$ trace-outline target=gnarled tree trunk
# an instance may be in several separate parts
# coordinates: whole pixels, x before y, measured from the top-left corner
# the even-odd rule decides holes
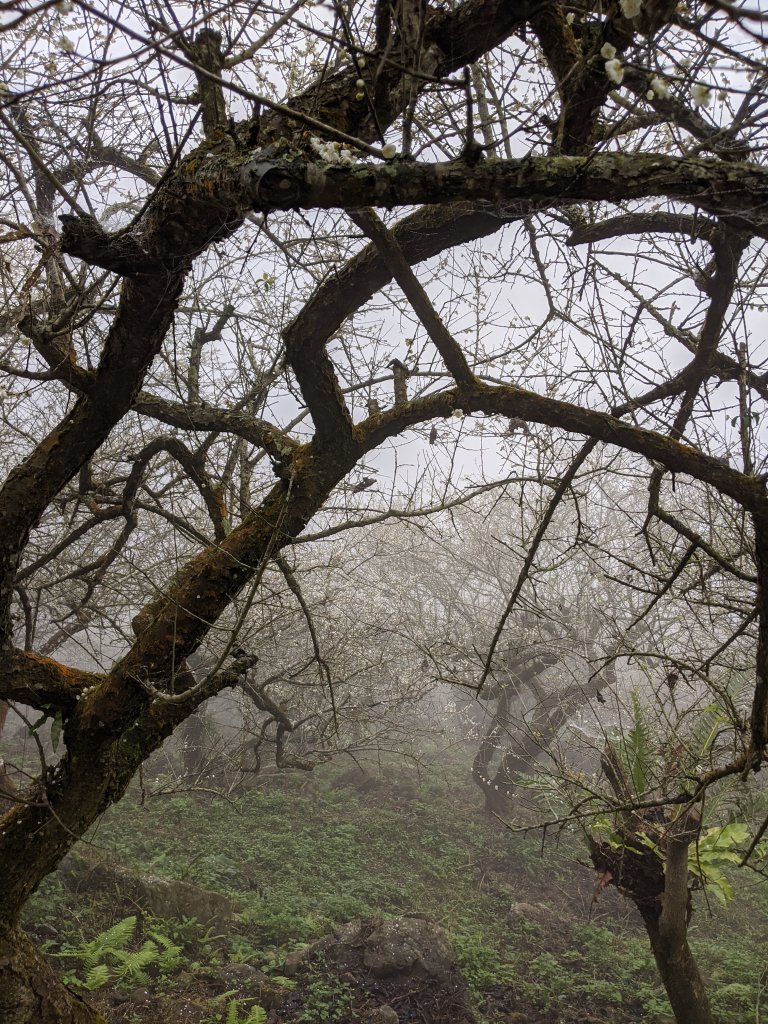
[[[36,950],[18,925],[0,922],[0,1020],[5,1024],[106,1024],[104,1018],[62,983],[44,959]]]
[[[651,819],[657,809],[648,809],[643,812],[627,814],[620,832],[623,838],[623,846],[591,840],[591,858],[605,885],[613,884],[636,905],[643,919],[658,969],[673,1011],[677,1024],[715,1024],[701,974],[687,940],[691,903],[688,881],[688,849],[698,825],[698,817],[694,809],[682,813],[675,821],[665,823],[660,812],[658,822]],[[662,828],[665,862],[642,841],[650,833],[657,837]],[[612,767],[604,759],[604,767]]]

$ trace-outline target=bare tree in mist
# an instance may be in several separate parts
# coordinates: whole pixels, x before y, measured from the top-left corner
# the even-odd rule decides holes
[[[338,530],[452,505],[507,478],[525,479],[530,529],[515,539],[520,560],[468,669],[477,693],[494,684],[508,626],[533,593],[547,543],[580,550],[643,603],[646,620],[669,593],[700,616],[686,650],[651,629],[644,653],[707,687],[719,662],[738,657],[750,675],[748,707],[734,718],[731,754],[713,771],[703,767],[664,800],[687,826],[702,795],[721,777],[760,771],[768,742],[768,508],[763,420],[768,354],[754,323],[766,303],[766,83],[759,14],[719,3],[521,4],[484,0],[439,4],[147,5],[66,2],[3,8],[0,125],[3,141],[2,284],[0,558],[1,699],[18,713],[47,717],[58,738],[57,758],[21,782],[0,822],[0,1015],[13,1024],[79,1024],[100,1018],[54,976],[19,928],[21,910],[32,891],[127,786],[143,761],[212,695],[259,686],[260,610],[274,603],[273,580],[298,603],[312,564],[344,574],[357,562],[354,546],[328,551]],[[600,476],[625,477],[638,538],[626,565],[623,531],[584,532],[583,504],[601,501]],[[678,1020],[710,1020],[693,964],[676,974]],[[322,679],[332,606],[305,622],[315,682]],[[187,660],[201,650],[211,668],[195,677]],[[275,707],[272,727],[290,731]]]

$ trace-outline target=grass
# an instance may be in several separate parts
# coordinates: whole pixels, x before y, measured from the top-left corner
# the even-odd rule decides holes
[[[448,931],[480,1019],[494,1022],[513,1007],[522,1017],[560,1024],[589,1017],[612,1024],[654,1023],[671,1019],[644,933],[629,917],[629,906],[616,895],[604,894],[589,922],[590,872],[576,863],[585,853],[573,836],[542,848],[539,837],[512,835],[480,812],[480,798],[458,769],[418,784],[395,773],[388,784],[362,794],[329,769],[318,778],[288,777],[275,789],[245,794],[236,804],[185,797],[157,800],[140,809],[130,797],[106,815],[88,840],[129,870],[185,880],[230,895],[241,908],[235,933],[216,940],[193,922],[165,922],[162,931],[185,948],[185,963],[247,962],[273,974],[279,972],[285,953],[350,919],[415,912],[427,915]],[[715,907],[711,921],[700,907],[692,932],[694,948],[707,979],[713,1004],[723,1024],[751,1023],[761,998],[768,943],[767,888],[738,875],[738,898],[727,912]],[[79,947],[125,915],[110,904],[83,897],[73,908],[71,895],[54,876],[42,885],[27,916],[35,931],[43,923],[57,931],[50,948]],[[318,971],[301,1023],[332,1019],[346,999],[339,980]]]

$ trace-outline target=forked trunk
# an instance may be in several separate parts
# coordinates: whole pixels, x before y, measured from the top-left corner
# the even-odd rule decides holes
[[[103,1017],[65,986],[18,926],[0,923],[0,1021],[4,1024],[107,1024]]]
[[[692,807],[670,822],[652,807],[645,811],[645,817],[631,812],[626,814],[621,831],[624,844],[590,841],[591,856],[602,885],[613,884],[636,905],[643,919],[660,976],[674,1013],[676,1024],[715,1024],[701,975],[687,940],[691,908],[691,896],[688,884],[688,851],[699,824],[698,812]],[[621,795],[621,778],[615,769],[618,762],[609,747],[603,758],[603,768],[610,775],[617,795]],[[665,857],[664,862],[646,840],[650,832],[658,839],[661,830]],[[659,817],[655,823],[649,820],[654,813]]]

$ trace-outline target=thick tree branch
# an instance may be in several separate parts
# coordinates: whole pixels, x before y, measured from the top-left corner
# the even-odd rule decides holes
[[[11,649],[4,653],[0,673],[0,700],[21,702],[42,711],[57,710],[67,714],[73,711],[82,695],[87,691],[103,682],[104,676],[67,667],[53,660],[28,652]]]
[[[459,386],[471,385],[475,378],[459,345],[445,326],[400,248],[394,235],[372,210],[358,210],[350,213],[350,217],[371,239],[377,247],[388,270],[397,282],[442,358],[447,368]]]

